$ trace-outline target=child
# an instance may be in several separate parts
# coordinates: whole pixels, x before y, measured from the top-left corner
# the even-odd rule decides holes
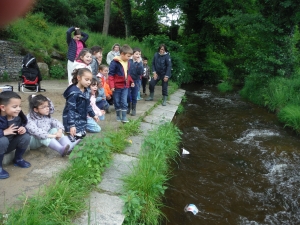
[[[93,78],[96,78],[97,73],[98,75],[99,68],[99,64],[101,63],[102,59],[102,48],[99,46],[93,46],[91,49],[92,57],[92,61],[90,65],[92,70]],[[100,60],[100,63],[99,62]]]
[[[26,131],[25,126],[27,123],[27,118],[21,110],[21,97],[17,93],[10,91],[5,91],[0,94],[0,179],[4,179],[9,177],[9,173],[3,169],[2,164],[3,159],[5,153],[9,153],[15,149],[15,155],[13,161],[14,165],[18,167],[24,168],[28,168],[32,165],[22,158],[29,144],[30,140],[30,135]]]
[[[104,89],[103,84],[103,80],[104,79],[100,78],[98,80],[97,78],[98,90],[97,89],[98,94],[96,96],[96,104],[98,108],[102,110],[109,111],[109,104],[106,100],[105,90]]]
[[[87,88],[91,83],[92,77],[92,73],[89,69],[85,68],[80,69],[74,69],[73,74],[72,84],[67,88],[63,94],[64,98],[66,99],[66,103],[65,107],[63,111],[63,124],[66,132],[70,134],[69,137],[72,141],[83,138],[86,134],[87,115],[94,118],[97,123],[99,120],[92,108],[90,104],[90,100],[89,95]]]
[[[148,59],[147,57],[143,57],[143,61],[144,71],[142,78],[142,82],[143,94],[146,95],[147,95],[146,92],[146,85],[150,77],[150,69],[148,65]]]
[[[27,130],[31,134],[30,147],[31,149],[35,149],[41,147],[42,145],[47,146],[52,149],[56,151],[63,157],[68,153],[71,152],[77,142],[71,143],[68,137],[63,135],[64,128],[61,122],[51,117],[54,111],[54,107],[52,101],[43,95],[39,94],[40,95],[31,95],[28,97],[29,103],[29,108],[30,112],[27,116],[28,122],[26,126]]]
[[[139,90],[140,82],[140,78],[142,75],[144,70],[143,65],[141,61],[140,54],[141,50],[138,48],[134,48],[133,50],[133,54],[132,59],[129,60],[129,73],[134,82],[134,87],[129,88],[128,91],[128,100],[127,98],[128,104],[128,108],[127,113],[129,114],[132,109],[131,115],[134,116],[136,115],[136,107]]]
[[[68,62],[67,66],[68,70],[68,80],[71,80],[72,78],[73,64],[75,60],[78,56],[81,50],[86,47],[85,43],[89,37],[87,33],[81,32],[80,28],[76,27],[71,27],[67,30],[66,35],[66,39],[68,46],[68,52],[67,54]],[[71,36],[72,32],[74,32],[73,35],[74,33],[73,39]]]
[[[130,121],[126,118],[127,106],[128,106],[127,101],[128,90],[129,86],[134,87],[134,83],[131,77],[128,73],[128,69],[129,67],[128,62],[133,52],[130,46],[126,45],[123,45],[120,50],[120,56],[116,56],[112,61],[109,68],[109,85],[113,93],[114,104],[116,112],[117,117],[117,121],[121,121],[125,123]]]
[[[110,104],[108,105],[113,105],[113,95],[108,83],[108,73],[109,69],[107,65],[103,65],[103,64],[99,66],[99,72],[97,76],[97,77],[101,77],[103,83],[103,87],[105,92],[106,97],[106,101]],[[107,108],[106,112],[109,113],[109,108]]]
[[[92,73],[92,67],[91,69],[90,63],[92,62],[92,58],[91,51],[89,49],[85,48],[83,49],[82,49],[73,65],[73,70],[75,69],[84,68],[88,68]],[[71,86],[72,82],[73,76],[72,79],[68,81]]]
[[[96,78],[93,78],[91,82],[90,86],[88,90],[90,93],[90,104],[92,108],[96,115],[97,116],[98,116],[100,120],[104,120],[105,118],[105,111],[100,109],[97,105],[97,102],[96,102],[99,97],[99,84],[101,81],[102,83],[101,78],[99,82]],[[96,133],[101,131],[101,127],[90,117],[88,117],[87,120],[87,125],[86,130],[89,132]],[[102,100],[102,97],[100,97],[100,100]],[[104,90],[103,91],[104,93]],[[105,95],[104,96],[105,98]]]

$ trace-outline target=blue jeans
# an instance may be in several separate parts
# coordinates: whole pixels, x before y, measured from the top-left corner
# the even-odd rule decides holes
[[[127,111],[128,106],[127,101],[128,92],[128,88],[119,88],[114,90],[113,95],[115,110],[117,111],[121,110],[123,111]]]
[[[139,80],[134,80],[135,87],[134,85],[134,87],[130,87],[128,90],[128,96],[127,100],[128,102],[132,102],[132,104],[136,104],[137,102],[137,97],[139,89],[140,84],[138,83],[140,83]]]
[[[89,132],[93,133],[97,133],[101,131],[101,128],[93,118],[89,117],[87,119],[86,130]]]

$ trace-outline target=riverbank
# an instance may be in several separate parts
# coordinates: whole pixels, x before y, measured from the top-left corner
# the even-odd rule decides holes
[[[9,179],[1,181],[3,184],[4,189],[1,188],[2,193],[1,193],[4,204],[1,205],[5,209],[15,204],[20,206],[23,203],[16,198],[22,193],[23,193],[26,199],[34,195],[39,191],[41,187],[52,182],[53,180],[53,176],[66,168],[68,164],[67,158],[58,157],[54,152],[46,148],[36,151],[31,151],[24,157],[33,164],[29,170],[21,170],[17,168],[13,168],[11,164],[4,168],[7,169],[11,176]],[[61,120],[59,112],[63,112],[61,106],[65,105],[61,95],[65,87],[65,82],[44,81],[41,87],[46,88],[45,96],[50,97],[57,109],[54,117]],[[117,130],[121,123],[114,122],[115,118],[114,112],[106,115],[106,121],[103,123],[100,122],[103,134],[113,129]],[[156,101],[148,102],[141,100],[138,104],[136,117],[128,117],[135,119],[142,117],[148,114],[147,111],[155,106]],[[174,111],[172,104],[172,100],[168,101],[168,105],[172,106],[172,113],[168,112],[167,115],[161,114],[162,118],[165,119],[171,120],[173,116],[169,117],[170,114],[175,114],[176,110]],[[161,87],[156,87],[155,100],[161,99]],[[145,116],[145,121],[149,120],[151,124],[160,123],[161,121],[150,117],[150,119]],[[23,104],[27,105],[26,98],[29,94],[21,93]],[[139,140],[134,140],[133,138],[131,147],[140,144]],[[162,108],[166,111],[166,106]],[[26,110],[24,106],[24,111],[26,114]],[[128,154],[125,150],[124,154]],[[158,115],[157,112],[153,115]],[[21,171],[21,174],[16,174]]]

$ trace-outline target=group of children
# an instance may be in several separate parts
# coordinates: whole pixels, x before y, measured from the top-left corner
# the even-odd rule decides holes
[[[145,88],[146,82],[142,79],[148,79],[149,73],[149,69],[146,58],[144,58],[145,66],[141,60],[141,50],[137,48],[132,49],[129,45],[124,45],[120,47],[120,54],[114,57],[110,63],[109,67],[105,65],[100,65],[99,60],[102,56],[102,49],[96,45],[92,49],[82,48],[80,52],[76,51],[77,58],[73,61],[68,62],[68,68],[72,68],[72,74],[68,77],[69,85],[63,93],[66,103],[63,112],[62,118],[63,124],[50,116],[54,111],[54,107],[52,101],[48,98],[40,94],[36,95],[30,95],[28,99],[29,103],[29,112],[26,118],[21,109],[21,97],[16,93],[11,91],[7,91],[0,93],[0,179],[4,179],[9,177],[9,173],[2,168],[3,155],[15,150],[15,156],[13,160],[14,165],[23,168],[27,168],[32,165],[22,158],[29,144],[31,149],[35,149],[42,146],[46,146],[56,151],[63,157],[71,153],[74,147],[80,142],[87,132],[100,132],[101,129],[97,122],[105,119],[105,113],[110,111],[109,108],[110,104],[114,104],[117,121],[128,122],[126,114],[131,112],[131,115],[136,115],[136,106],[141,84],[143,84],[143,93],[145,93]],[[92,65],[94,60],[96,60],[96,65]],[[96,74],[92,67],[98,70]]]

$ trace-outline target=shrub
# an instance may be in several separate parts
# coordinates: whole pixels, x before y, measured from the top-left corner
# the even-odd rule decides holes
[[[224,82],[219,84],[218,85],[217,87],[219,91],[224,93],[227,92],[232,91],[233,89],[232,85],[228,82]]]
[[[66,73],[65,72],[64,68],[61,68],[63,67],[56,65],[54,65],[50,67],[50,77],[56,79],[60,79],[64,78]]]

